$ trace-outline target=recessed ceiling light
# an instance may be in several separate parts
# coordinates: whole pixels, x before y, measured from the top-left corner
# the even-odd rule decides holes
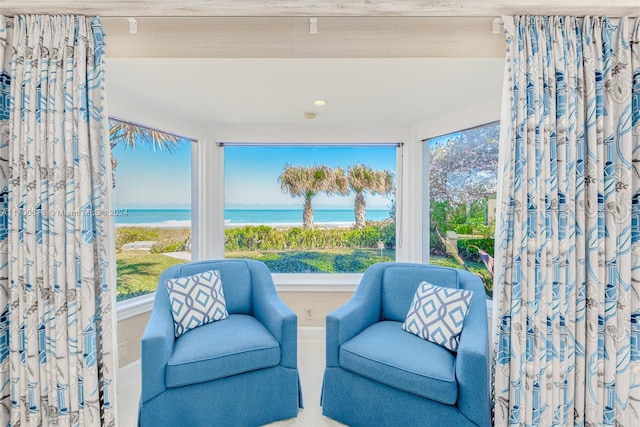
[[[312,112],[305,112],[304,114],[304,118],[307,119],[314,119],[316,116],[316,114]]]
[[[319,106],[324,106],[326,103],[326,101],[322,99],[318,99],[314,101],[314,105]]]

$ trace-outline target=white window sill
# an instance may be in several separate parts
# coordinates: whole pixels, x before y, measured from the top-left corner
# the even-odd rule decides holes
[[[354,292],[361,279],[362,274],[358,273],[350,274],[276,274],[272,274],[277,292]],[[116,305],[116,313],[118,321],[133,317],[151,311],[155,294],[155,292],[118,302]]]
[[[305,274],[301,273],[297,274],[280,274],[276,273],[272,275],[276,288],[277,292],[292,292],[296,291],[317,292],[354,292],[362,277],[362,273],[344,274],[312,274],[314,273]]]
[[[142,314],[151,311],[155,295],[155,292],[118,302],[116,304],[116,316],[118,321],[122,320]]]

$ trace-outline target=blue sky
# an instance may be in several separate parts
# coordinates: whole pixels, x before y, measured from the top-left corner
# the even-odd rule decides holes
[[[303,165],[310,166],[314,164],[335,167],[341,166],[346,170],[349,165],[360,163],[369,165],[375,169],[387,169],[396,174],[396,148],[388,146],[382,147],[336,147],[313,147],[307,146],[287,147],[227,146],[225,150],[225,208],[230,209],[301,209],[304,202],[302,198],[294,198],[281,192],[278,177],[286,164]],[[338,196],[329,197],[320,193],[313,200],[314,209],[353,209],[354,195],[342,197]],[[387,196],[376,196],[366,195],[367,209],[389,209],[391,198]]]
[[[396,175],[396,147],[310,147],[306,146],[290,147],[226,146],[225,151],[225,207],[229,209],[302,209],[303,200],[282,193],[277,179],[286,164],[307,165],[319,164],[334,167],[341,166],[346,169],[350,164],[361,163],[369,165],[375,169],[388,169]],[[134,150],[118,144],[112,152],[118,163],[115,173],[116,185],[114,191],[115,207],[122,209],[189,209],[191,193],[191,142],[186,141],[174,152],[163,150],[154,151],[149,147],[139,143]],[[315,209],[353,209],[354,196],[340,197],[328,197],[322,194],[315,197],[313,203]],[[391,197],[366,195],[367,209],[389,209]]]
[[[128,148],[122,143],[118,144],[111,152],[118,162],[114,175],[116,182],[116,186],[114,190],[114,205],[119,209],[190,209],[191,203],[191,142],[186,140],[175,151],[159,150],[154,151],[149,147],[143,144],[137,144],[135,149]]]

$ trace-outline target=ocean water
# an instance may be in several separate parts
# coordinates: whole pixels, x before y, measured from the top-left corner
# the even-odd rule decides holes
[[[191,227],[191,210],[131,209],[121,209],[116,211],[115,222],[117,226],[133,225],[140,226],[173,227]],[[258,225],[260,224],[276,226],[300,226],[302,222],[303,210],[253,210],[225,209],[225,225],[230,226]],[[319,225],[346,226],[355,223],[354,210],[332,210],[314,209],[314,224]],[[389,217],[389,210],[366,210],[366,220],[379,221]]]

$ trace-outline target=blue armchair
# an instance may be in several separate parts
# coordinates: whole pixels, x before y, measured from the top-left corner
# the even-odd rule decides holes
[[[278,420],[296,417],[302,401],[297,364],[297,317],[278,297],[269,271],[264,263],[251,260],[218,260],[192,262],[171,267],[161,275],[152,313],[142,338],[141,361],[142,378],[139,420],[140,426],[208,426],[213,425],[236,426],[262,425]],[[173,319],[165,283],[167,279],[189,276],[213,269],[219,270],[229,317],[225,319],[199,326],[175,338]]]
[[[368,268],[351,300],[326,317],[326,363],[321,402],[323,414],[350,426],[491,426],[489,354],[486,300],[482,280],[475,275],[463,270],[412,263],[379,263]],[[419,283],[425,280],[434,285],[472,290],[473,294],[462,332],[457,354],[401,329]]]

